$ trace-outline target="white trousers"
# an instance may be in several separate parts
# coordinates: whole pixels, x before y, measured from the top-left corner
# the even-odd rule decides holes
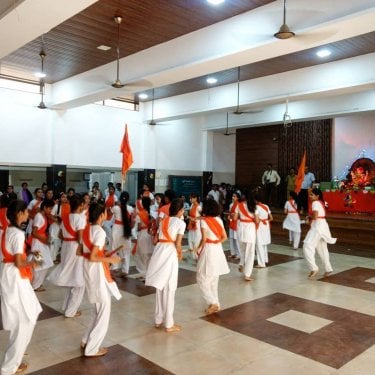
[[[29,321],[25,321],[21,322],[19,321],[16,328],[12,330],[11,329],[8,346],[6,350],[4,360],[1,367],[1,375],[9,375],[14,374],[22,362],[22,358],[31,339],[35,324]]]
[[[234,238],[231,237],[229,238],[230,242],[230,247],[231,255],[237,256],[240,257],[240,252],[238,240]]]
[[[197,274],[197,282],[201,290],[204,299],[208,305],[216,304],[219,305],[218,292],[218,290],[219,276],[210,276],[201,274]]]
[[[110,319],[111,307],[111,296],[108,292],[105,300],[100,303],[95,303],[95,309],[91,324],[88,325],[87,329],[82,338],[82,343],[86,345],[84,354],[88,356],[96,354],[100,349],[105,337],[108,330],[109,323]]]
[[[125,249],[121,249],[118,253],[119,257],[121,258],[121,262],[117,264],[112,264],[110,268],[112,269],[110,270],[116,270],[121,269],[121,272],[128,274],[129,272],[130,265],[131,247]]]
[[[264,245],[256,244],[256,248],[257,260],[258,265],[262,267],[265,267],[268,262],[268,252],[267,245]]]
[[[155,324],[162,324],[164,321],[165,328],[170,328],[174,326],[174,317],[173,319],[174,308],[175,290],[169,290],[168,286],[161,290],[156,289],[156,302],[154,318],[155,318]]]
[[[37,289],[42,286],[44,279],[45,279],[48,272],[48,268],[40,270],[34,268],[32,281],[31,283],[32,287],[34,290]]]
[[[64,310],[65,317],[74,317],[78,310],[82,301],[84,295],[85,287],[83,286],[81,287],[69,287],[64,301],[62,309]]]
[[[304,255],[307,262],[308,266],[311,271],[317,271],[318,267],[315,261],[315,250],[316,250],[322,262],[326,272],[332,272],[333,270],[330,262],[328,249],[326,241],[322,239],[318,239],[315,243],[304,243],[303,248]]]
[[[250,277],[252,273],[254,263],[255,251],[255,243],[245,242],[239,242],[240,248],[240,265],[244,265],[244,271],[245,277]]]
[[[55,261],[58,254],[60,247],[61,249],[62,241],[59,239],[53,239],[50,247],[51,253],[51,257],[53,261]]]
[[[297,232],[291,231],[289,229],[289,241],[292,242],[293,246],[294,249],[298,249],[300,241],[301,236],[301,232]]]

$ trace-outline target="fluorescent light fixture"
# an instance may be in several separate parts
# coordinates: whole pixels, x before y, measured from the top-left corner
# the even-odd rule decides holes
[[[218,5],[224,2],[226,0],[207,0],[207,2],[213,5]]]
[[[45,78],[46,77],[46,73],[42,72],[36,72],[34,75],[39,78]]]
[[[148,98],[148,95],[144,93],[142,93],[138,95],[139,99],[143,100]]]
[[[324,49],[320,50],[316,53],[318,57],[324,58],[325,57],[329,57],[327,56],[331,55],[331,51],[330,51],[327,49]]]
[[[97,47],[96,48],[103,51],[107,51],[111,49],[111,47],[109,47],[111,46],[101,45]]]
[[[209,84],[213,84],[217,83],[217,79],[213,77],[208,77],[206,80],[207,83]]]

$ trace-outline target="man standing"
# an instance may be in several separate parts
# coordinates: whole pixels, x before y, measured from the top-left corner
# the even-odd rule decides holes
[[[308,211],[308,190],[312,188],[312,186],[315,181],[315,175],[311,172],[309,172],[309,168],[306,164],[305,167],[305,174],[304,179],[301,186],[301,189],[298,195],[298,198],[300,206],[300,212],[302,215],[304,208],[307,213]]]
[[[19,193],[19,199],[23,200],[27,205],[31,202],[33,198],[31,193],[28,188],[28,184],[27,182],[23,182],[21,186],[22,186],[22,190]]]
[[[272,164],[270,163],[268,164],[267,165],[267,169],[263,174],[262,179],[262,183],[265,187],[265,197],[266,203],[270,206],[272,206],[272,201],[275,190],[276,192],[276,188],[280,183],[280,177],[277,171],[272,168]]]
[[[9,202],[15,200],[17,200],[17,195],[14,191],[14,186],[12,185],[8,185],[7,188],[6,195],[8,198]]]

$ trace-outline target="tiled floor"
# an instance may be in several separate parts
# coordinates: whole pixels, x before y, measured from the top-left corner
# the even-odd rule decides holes
[[[209,317],[204,316],[205,305],[195,281],[195,266],[191,259],[181,263],[180,285],[176,293],[175,322],[182,325],[182,332],[170,334],[153,327],[154,293],[137,280],[134,270],[127,280],[118,279],[123,297],[120,301],[113,301],[110,326],[104,343],[109,349],[107,356],[90,360],[80,357],[79,343],[93,307],[85,299],[81,307],[83,316],[69,320],[59,314],[66,290],[46,284],[47,291],[37,294],[40,299],[55,315],[38,321],[25,359],[29,364],[29,373],[66,375],[83,374],[198,374],[317,375],[375,375],[375,259],[331,253],[334,274],[328,278],[312,280],[307,279],[308,272],[301,250],[295,252],[288,246],[271,245],[270,266],[264,269],[254,269],[253,276],[255,280],[250,283],[245,282],[236,265],[230,262],[231,273],[220,277],[219,295],[222,311]],[[1,360],[8,338],[8,332],[1,330],[0,335]]]

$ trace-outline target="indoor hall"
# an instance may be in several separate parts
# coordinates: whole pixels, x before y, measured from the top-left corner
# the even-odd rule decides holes
[[[374,365],[374,223],[374,185],[344,184],[359,159],[375,160],[374,23],[375,8],[372,0],[349,1],[265,0],[227,0],[215,6],[205,0],[175,1],[92,0],[56,1],[2,0],[0,6],[0,125],[2,143],[0,150],[0,190],[5,191],[10,184],[18,194],[24,181],[32,191],[45,182],[51,186],[60,181],[66,190],[71,186],[81,193],[91,188],[96,180],[104,188],[108,182],[121,182],[122,155],[119,151],[126,124],[134,161],[125,178],[123,188],[129,191],[132,205],[144,182],[156,193],[176,185],[180,194],[190,194],[178,184],[186,182],[206,196],[212,184],[227,183],[252,190],[262,185],[262,176],[269,162],[279,172],[282,182],[273,195],[272,243],[268,268],[254,270],[254,282],[245,283],[236,263],[230,262],[231,273],[221,277],[219,291],[222,310],[206,318],[205,306],[196,283],[195,265],[189,260],[181,263],[175,317],[183,331],[169,335],[153,327],[154,291],[139,281],[133,265],[128,280],[117,279],[123,298],[118,302],[113,301],[110,327],[104,344],[111,349],[103,358],[87,359],[80,355],[79,342],[92,308],[85,299],[80,317],[69,319],[62,317],[61,302],[65,291],[46,283],[46,292],[37,293],[44,309],[24,358],[29,364],[28,373],[176,373],[240,373],[289,374],[305,372],[313,374],[372,374]],[[287,198],[285,180],[291,167],[298,168],[305,150],[309,166],[329,203],[328,221],[337,244],[329,247],[334,273],[326,278],[321,271],[315,280],[308,279],[308,269],[301,250],[293,251],[282,228],[283,206]],[[8,333],[2,329],[0,351],[5,352]],[[283,34],[276,36],[284,22],[289,29]],[[302,240],[308,227],[302,227]]]

